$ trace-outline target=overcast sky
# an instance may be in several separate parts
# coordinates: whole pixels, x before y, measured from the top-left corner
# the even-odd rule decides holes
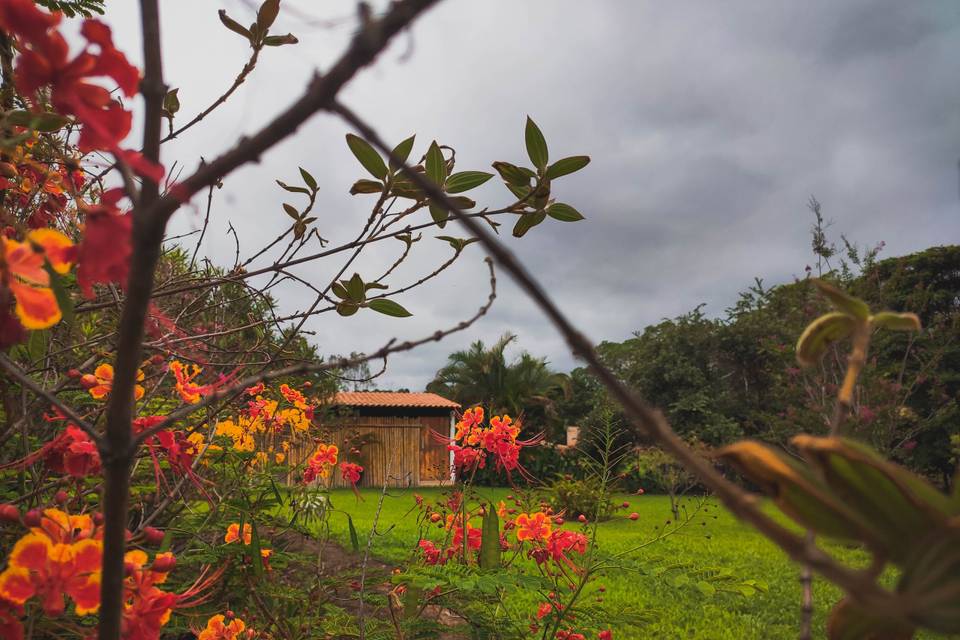
[[[706,302],[707,313],[720,314],[757,275],[770,284],[788,281],[810,263],[808,198],[814,194],[822,203],[836,241],[842,232],[863,245],[885,241],[888,257],[960,239],[958,167],[960,156],[960,2],[851,0],[702,2],[511,0],[447,0],[425,16],[343,92],[342,99],[394,142],[417,132],[416,158],[434,138],[457,149],[458,169],[487,169],[493,160],[524,162],[523,124],[530,113],[545,132],[552,158],[588,153],[594,160],[586,170],[555,182],[554,195],[578,208],[588,219],[577,223],[546,222],[510,245],[593,340],[622,340],[644,326]],[[321,190],[316,210],[321,234],[336,244],[356,236],[374,196],[349,196],[348,188],[365,173],[345,148],[346,124],[322,113],[255,165],[234,173],[215,196],[211,226],[203,250],[217,263],[230,266],[234,248],[225,228],[232,221],[246,253],[279,234],[289,222],[280,205],[293,200],[275,185],[274,178],[295,182],[299,164],[317,176]],[[301,44],[264,51],[258,68],[227,105],[181,140],[163,146],[163,161],[193,168],[268,121],[300,92],[310,74],[332,64],[355,28],[351,1],[285,0],[274,33],[295,32]],[[161,3],[167,83],[179,88],[182,123],[227,88],[250,51],[244,40],[220,26],[215,9],[223,7],[243,24],[252,21],[253,9],[244,1],[165,0]],[[472,245],[457,265],[431,284],[398,299],[415,317],[391,320],[367,310],[347,320],[327,313],[307,323],[322,353],[374,350],[389,337],[415,338],[468,317],[485,300],[487,279],[482,250]],[[519,345],[565,371],[576,364],[554,330],[503,275],[494,311],[467,332],[394,359],[378,386],[422,388],[451,352],[479,338],[489,343],[508,330],[519,335]],[[140,61],[137,3],[108,0],[108,18],[123,49]],[[396,289],[444,260],[450,249],[427,233],[416,258],[389,281]],[[400,243],[384,243],[359,264],[361,274],[373,274],[394,259]],[[313,301],[306,291],[290,288],[278,292],[283,311],[300,311]],[[482,205],[503,206],[509,193],[493,180],[473,194]],[[327,261],[299,269],[298,275],[325,284],[342,263]],[[182,209],[173,220],[171,235],[200,227],[199,211]]]

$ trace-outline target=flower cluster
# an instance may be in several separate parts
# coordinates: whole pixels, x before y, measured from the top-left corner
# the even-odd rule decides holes
[[[307,461],[307,465],[304,471],[303,479],[305,483],[309,483],[321,478],[329,478],[330,470],[337,464],[339,451],[336,445],[320,443],[316,450]]]
[[[56,509],[48,509],[43,512],[38,525],[34,527],[15,544],[8,558],[8,566],[0,575],[0,598],[19,607],[35,596],[48,616],[57,616],[64,613],[66,597],[73,601],[77,615],[81,616],[97,612],[99,607],[100,572],[102,553],[102,532],[89,515],[71,515]]]
[[[80,382],[94,399],[101,400],[105,400],[112,390],[114,375],[114,369],[112,365],[108,363],[102,363],[95,369],[93,374],[86,374],[81,377]],[[134,397],[138,400],[142,398],[144,394],[144,387],[140,384],[135,384],[134,391]],[[137,383],[142,382],[145,377],[142,369],[138,369],[137,376]]]
[[[195,364],[186,365],[175,359],[169,365],[169,371],[173,374],[176,381],[175,387],[182,400],[189,404],[197,404],[202,397],[212,394],[220,387],[229,382],[230,377],[221,375],[216,382],[204,385],[197,384],[194,380],[202,373],[202,368]]]
[[[4,638],[22,638],[20,616],[24,605],[35,597],[46,616],[55,617],[63,614],[70,601],[77,616],[93,615],[99,610],[102,554],[102,528],[90,514],[72,514],[56,509],[47,509],[41,512],[30,512],[23,519],[30,528],[15,544],[7,560],[7,567],[0,575],[0,629]],[[121,636],[126,640],[159,640],[162,627],[168,623],[173,610],[200,605],[222,572],[204,573],[192,586],[180,593],[171,593],[160,588],[177,562],[172,553],[158,553],[151,563],[146,552],[135,548],[125,554],[124,599]]]
[[[206,627],[197,633],[198,640],[237,640],[242,637],[247,638],[253,638],[256,634],[252,629],[248,629],[242,619],[234,617],[228,620],[223,614],[217,614],[208,619]]]
[[[51,276],[44,267],[46,262],[58,274],[67,273],[75,259],[76,252],[71,240],[57,230],[47,228],[30,231],[23,242],[0,236],[0,298],[2,313],[6,314],[7,296],[12,296],[15,305],[14,310],[19,323],[26,329],[42,329],[50,327],[60,321],[62,313],[51,285]]]
[[[528,475],[519,462],[520,451],[524,447],[538,444],[542,439],[542,435],[528,440],[518,440],[522,426],[508,415],[491,417],[488,427],[483,427],[484,411],[481,406],[466,410],[455,426],[455,433],[453,438],[440,437],[447,445],[448,450],[454,453],[454,467],[463,470],[481,469],[486,466],[487,457],[492,456],[498,470],[505,469],[509,474],[517,469],[524,476]]]

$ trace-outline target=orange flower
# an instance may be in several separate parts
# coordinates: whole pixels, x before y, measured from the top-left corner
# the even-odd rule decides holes
[[[220,381],[206,385],[197,385],[192,381],[202,372],[202,368],[196,365],[186,365],[174,359],[169,366],[169,370],[174,374],[176,381],[176,389],[183,401],[189,404],[197,404],[202,397],[210,394],[223,384],[230,378],[221,376]]]
[[[31,533],[45,536],[54,544],[71,544],[88,539],[94,539],[98,540],[102,538],[102,530],[95,525],[91,516],[85,514],[71,515],[58,509],[45,509],[41,517],[40,525],[31,529]]]
[[[103,399],[111,392],[114,378],[114,371],[113,366],[107,363],[103,363],[96,368],[94,374],[86,374],[81,379],[81,384],[87,387],[90,394],[94,399]],[[144,389],[142,385],[136,383],[134,391],[135,399],[140,400],[144,394]],[[137,377],[137,382],[144,381],[144,376],[142,370],[138,370]]]
[[[0,597],[16,605],[21,605],[34,596],[38,596],[45,614],[55,617],[63,613],[65,607],[64,596],[68,596],[75,602],[77,615],[95,613],[99,607],[100,583],[100,570],[102,555],[102,542],[88,538],[72,544],[56,543],[45,534],[32,532],[17,541],[9,557],[7,569],[0,575]]]
[[[293,389],[286,384],[281,384],[279,388],[280,392],[286,400],[298,408],[298,409],[305,410],[309,408],[309,404],[307,403],[306,398],[302,393],[297,390]]]
[[[45,329],[59,322],[62,314],[50,284],[50,275],[44,268],[45,258],[56,273],[63,274],[69,270],[73,260],[73,245],[69,238],[58,231],[49,228],[30,231],[24,243],[0,237],[0,288],[9,290],[16,301],[15,312],[22,325],[28,329]]]
[[[229,525],[224,539],[225,543],[232,543],[238,541],[240,538],[240,526],[237,522]],[[248,523],[244,523],[242,536],[244,545],[251,545],[252,535],[252,526]]]
[[[517,541],[523,541],[527,540],[536,541],[541,541],[547,539],[551,533],[551,523],[549,518],[543,511],[532,514],[523,513],[517,516],[515,521],[517,528]]]
[[[317,477],[324,478],[329,477],[330,468],[337,464],[339,451],[336,445],[320,444],[315,452],[308,462],[307,467],[304,471],[304,482],[313,482]]]
[[[226,619],[224,615],[218,614],[213,616],[208,620],[206,628],[199,633],[198,640],[235,640],[246,628],[245,624],[240,618],[234,618],[225,624]]]

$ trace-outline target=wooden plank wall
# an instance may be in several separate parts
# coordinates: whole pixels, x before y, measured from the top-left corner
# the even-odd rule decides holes
[[[365,468],[359,487],[382,487],[386,479],[389,486],[401,487],[437,484],[449,479],[448,453],[444,444],[432,436],[431,430],[443,434],[449,433],[449,416],[425,416],[412,418],[391,416],[361,416],[336,419],[334,424],[324,425],[321,437],[323,442],[336,444],[340,450],[340,458],[360,463]],[[289,457],[291,465],[296,465],[310,457],[317,446],[313,442],[290,448]],[[349,445],[344,443],[348,438],[360,444],[360,457],[348,453]],[[335,487],[347,486],[336,469],[331,477],[331,485]],[[297,477],[293,476],[287,481],[296,483]]]

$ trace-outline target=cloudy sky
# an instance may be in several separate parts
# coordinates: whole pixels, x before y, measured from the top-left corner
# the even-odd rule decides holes
[[[650,323],[705,303],[708,313],[719,314],[756,275],[769,284],[788,281],[810,263],[808,198],[814,194],[822,203],[836,241],[841,233],[862,244],[887,243],[882,255],[897,255],[960,239],[960,4],[953,0],[903,2],[899,0],[685,2],[540,0],[445,0],[348,87],[341,98],[394,142],[416,132],[418,158],[432,138],[457,149],[458,169],[486,169],[493,160],[524,162],[523,127],[526,114],[532,115],[546,134],[552,158],[585,153],[594,158],[589,168],[554,183],[554,196],[577,207],[588,219],[574,224],[549,220],[510,245],[593,340],[621,340]],[[344,146],[345,123],[322,113],[255,165],[234,173],[215,196],[211,226],[203,252],[228,267],[235,249],[225,230],[232,221],[247,254],[282,232],[289,221],[280,205],[292,199],[275,185],[274,177],[293,183],[301,165],[319,178],[318,229],[335,244],[353,238],[369,211],[372,196],[349,196],[348,187],[365,173]],[[297,34],[301,44],[265,51],[254,74],[227,105],[181,140],[163,146],[164,160],[191,169],[266,123],[300,92],[310,74],[330,66],[354,30],[353,3],[339,0],[285,0],[274,32]],[[215,10],[222,7],[244,24],[253,20],[252,2],[167,0],[161,3],[167,83],[179,88],[182,123],[227,88],[250,51],[243,39],[220,26]],[[346,319],[325,313],[306,324],[323,353],[372,350],[391,336],[415,338],[468,317],[485,300],[487,276],[481,249],[472,245],[458,264],[428,286],[398,299],[416,315],[399,321],[368,312]],[[550,325],[504,276],[494,310],[468,332],[393,359],[379,386],[422,388],[450,352],[478,339],[490,342],[508,330],[519,335],[519,345],[566,371],[576,364]],[[414,259],[390,280],[394,289],[408,283],[446,258],[450,249],[427,233]],[[121,46],[139,61],[136,3],[108,0],[109,15]],[[399,244],[383,243],[357,265],[362,274],[375,274],[396,257]],[[313,301],[309,292],[289,287],[277,292],[284,312],[301,311]],[[341,262],[327,261],[300,268],[297,275],[322,284],[338,271]],[[507,190],[492,181],[474,192],[481,205],[507,205]],[[203,216],[185,208],[176,215],[170,234],[198,229]]]

